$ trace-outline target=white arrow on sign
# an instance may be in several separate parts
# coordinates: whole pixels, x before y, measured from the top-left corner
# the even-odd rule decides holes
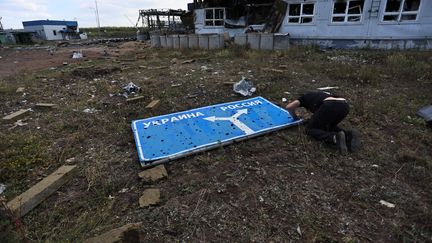
[[[253,134],[255,132],[245,124],[239,120],[237,119],[243,114],[247,114],[247,109],[241,109],[243,110],[238,110],[237,113],[230,117],[215,117],[215,116],[203,118],[204,119],[213,122],[218,121],[216,120],[223,121],[230,121],[247,135]]]

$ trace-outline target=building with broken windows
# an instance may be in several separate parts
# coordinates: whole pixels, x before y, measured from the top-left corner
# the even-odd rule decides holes
[[[220,33],[228,32],[232,37],[239,33],[252,32],[261,32],[289,34],[290,43],[314,44],[329,47],[364,47],[393,48],[432,48],[432,0],[265,0],[261,1],[253,0],[235,0],[231,1],[217,0],[200,1],[196,0],[188,6],[195,12],[195,32],[199,34]]]

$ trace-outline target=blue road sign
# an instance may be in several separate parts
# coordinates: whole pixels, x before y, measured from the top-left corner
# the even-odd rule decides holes
[[[259,135],[287,127],[299,124],[303,120],[295,120],[286,110],[281,108],[261,97],[251,98],[251,99],[209,106],[186,111],[139,120],[133,121],[132,126],[140,161],[142,166],[154,165],[176,159],[194,153],[211,149],[216,147]]]

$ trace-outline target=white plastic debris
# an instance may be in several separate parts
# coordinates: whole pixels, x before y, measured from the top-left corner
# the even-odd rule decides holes
[[[5,185],[0,183],[0,195],[6,190],[6,186]]]
[[[90,114],[95,113],[98,111],[94,108],[87,108],[82,111],[85,113],[89,113]]]
[[[395,206],[395,204],[388,202],[384,200],[380,200],[379,202],[381,202],[379,203],[385,206],[390,208],[394,208]]]
[[[340,89],[339,88],[338,86],[329,86],[325,87],[317,88],[319,90],[324,91],[336,89]]]
[[[254,92],[255,94],[256,89],[253,85],[252,81],[249,80],[244,77],[241,78],[243,79],[233,85],[233,91],[240,94],[244,96],[251,96]]]
[[[78,59],[83,58],[83,56],[82,51],[74,51],[72,57],[72,59]]]
[[[286,98],[282,98],[282,102],[285,103],[288,101]]]
[[[302,232],[300,227],[298,224],[296,231],[297,229],[297,233],[301,236],[302,236]]]

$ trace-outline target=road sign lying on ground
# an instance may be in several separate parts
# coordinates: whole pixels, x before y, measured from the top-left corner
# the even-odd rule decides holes
[[[195,153],[211,149],[216,147],[256,136],[287,127],[299,124],[303,120],[295,120],[288,112],[265,99],[261,97],[257,97],[251,99],[209,106],[186,111],[139,120],[133,121],[132,126],[139,157],[142,166],[151,166],[169,161]]]

